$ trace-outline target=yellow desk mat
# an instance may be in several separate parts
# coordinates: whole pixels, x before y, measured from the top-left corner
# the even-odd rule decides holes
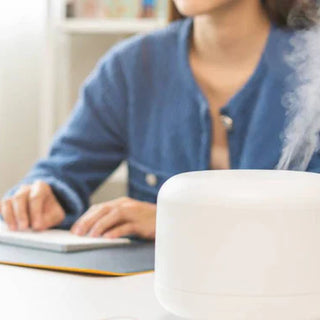
[[[0,264],[21,267],[25,267],[63,272],[103,276],[117,276],[115,277],[134,275],[153,272],[154,266],[154,242],[143,242],[137,241],[129,245],[99,249],[68,253],[63,253],[27,248],[4,244],[0,243]]]

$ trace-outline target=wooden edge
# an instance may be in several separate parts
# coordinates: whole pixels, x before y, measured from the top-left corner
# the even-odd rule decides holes
[[[97,270],[67,267],[50,266],[46,265],[29,264],[23,263],[19,263],[0,261],[0,264],[5,265],[11,266],[22,267],[38,269],[56,271],[71,273],[83,274],[94,275],[106,276],[117,277],[129,276],[146,274],[155,272],[153,271],[155,270],[150,270],[138,272],[124,273],[118,273],[106,271]]]

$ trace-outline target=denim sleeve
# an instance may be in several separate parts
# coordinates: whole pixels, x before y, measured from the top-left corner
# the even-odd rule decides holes
[[[52,144],[47,158],[40,160],[17,186],[8,192],[7,196],[12,195],[21,184],[29,184],[37,180],[41,180],[49,184],[67,214],[67,219],[63,222],[62,227],[67,227],[81,215],[89,207],[89,198],[92,193],[115,169],[126,157],[127,125],[126,127],[127,115],[126,108],[127,103],[125,78],[122,72],[121,64],[116,49],[105,56],[100,62],[86,81],[81,92],[78,102],[68,121],[56,135]]]

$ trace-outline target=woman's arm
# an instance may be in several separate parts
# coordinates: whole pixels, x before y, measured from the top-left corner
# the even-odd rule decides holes
[[[90,195],[114,170],[126,156],[127,148],[126,144],[127,138],[126,122],[127,118],[127,93],[125,81],[117,51],[113,49],[99,64],[87,80],[83,88],[78,102],[68,122],[59,132],[54,139],[48,157],[38,162],[22,182],[7,194],[6,198],[11,199],[13,209],[18,206],[13,196],[22,185],[29,185],[39,180],[49,185],[67,215],[64,225],[68,226],[80,216],[88,208]]]

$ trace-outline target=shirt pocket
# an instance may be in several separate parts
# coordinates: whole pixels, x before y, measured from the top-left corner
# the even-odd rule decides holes
[[[129,195],[130,197],[141,201],[145,201],[149,202],[156,203],[159,190],[166,180],[170,178],[172,174],[167,173],[156,170],[148,167],[141,163],[131,160],[128,161],[129,175]]]

